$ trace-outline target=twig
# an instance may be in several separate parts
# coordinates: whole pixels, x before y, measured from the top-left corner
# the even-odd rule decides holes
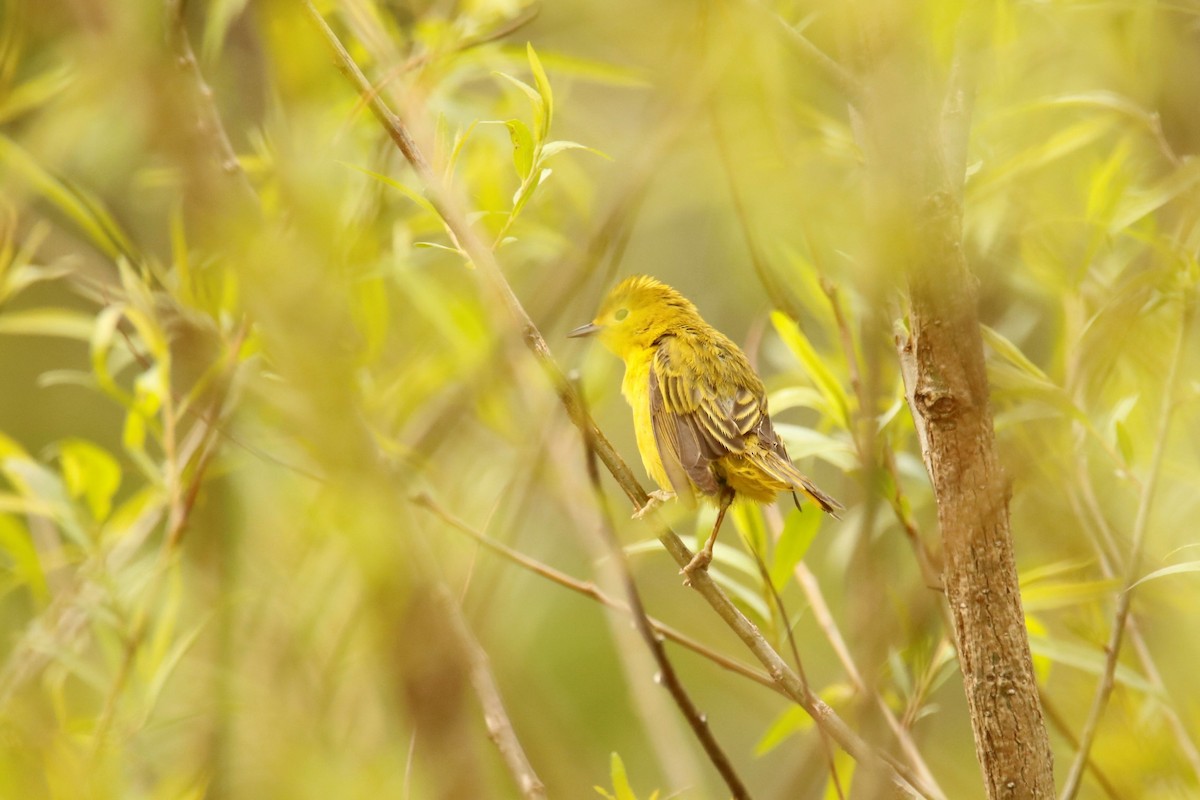
[[[523,9],[516,15],[495,28],[463,39],[455,43],[449,51],[442,53],[427,51],[410,57],[401,64],[388,71],[377,83],[376,91],[381,91],[393,80],[407,73],[425,66],[437,56],[445,56],[454,55],[501,39],[513,33],[532,22],[540,13],[541,9],[540,5],[533,5]],[[355,109],[355,113],[364,105],[367,99],[363,97]]]
[[[1108,702],[1115,685],[1115,674],[1134,592],[1133,585],[1137,579],[1141,565],[1145,535],[1148,527],[1153,498],[1158,485],[1176,404],[1174,399],[1175,385],[1187,335],[1192,311],[1190,298],[1184,296],[1181,300],[1179,329],[1164,384],[1162,401],[1158,417],[1159,423],[1147,478],[1144,485],[1132,530],[1129,559],[1125,570],[1124,589],[1118,596],[1111,633],[1107,644],[1105,665],[1087,719],[1080,735],[1080,744],[1059,797],[1063,800],[1073,800],[1079,790],[1083,772]]]
[[[791,618],[778,591],[775,587],[765,562],[758,550],[747,543],[753,555],[761,577],[768,589],[780,618],[789,647],[792,653],[797,673],[806,687],[810,687],[792,628]],[[833,788],[839,800],[845,800],[845,793],[835,760],[835,754],[828,735],[822,728],[817,727],[820,739],[822,752],[825,757]]]
[[[923,539],[907,506],[898,470],[896,466],[894,452],[890,443],[885,440],[882,448],[883,464],[893,483],[893,490],[888,497],[889,503],[909,542],[926,585],[930,588],[944,591],[942,577],[939,569],[935,566],[933,557]]]
[[[555,362],[550,349],[511,288],[490,249],[482,244],[421,153],[403,121],[376,95],[370,99],[370,109],[413,168],[429,194],[430,199],[466,253],[485,278],[486,285],[510,312],[528,347],[547,374],[573,423],[590,437],[596,453],[636,509],[649,499],[630,469],[586,412],[579,398]],[[855,733],[827,704],[804,688],[798,678],[757,629],[705,572],[694,575],[691,585],[743,641],[777,683],[862,766],[885,771],[894,785],[911,797],[918,794],[913,785],[921,783],[911,771],[880,753]],[[360,94],[371,95],[371,86],[329,26],[309,0],[299,0],[332,49],[338,69],[349,78]],[[657,536],[680,567],[690,562],[692,553],[670,527],[660,526]]]
[[[259,199],[244,170],[233,147],[215,103],[213,91],[205,79],[187,35],[184,17],[185,0],[165,0],[167,37],[180,69],[187,73],[194,88],[195,102],[198,114],[197,128],[210,142],[218,163],[223,173],[236,179],[238,184],[257,207]]]
[[[489,736],[496,746],[524,797],[530,800],[544,800],[547,796],[545,787],[527,758],[507,713],[492,671],[487,653],[472,632],[463,615],[461,607],[443,580],[438,578],[435,588],[436,595],[445,612],[448,627],[468,666],[471,683],[482,706],[484,720]],[[422,542],[415,548],[419,550],[425,546]]]
[[[791,49],[800,59],[813,68],[843,95],[850,105],[857,106],[860,101],[862,89],[857,79],[840,64],[815,45],[784,18],[760,0],[752,0],[751,4],[770,17],[782,30]]]
[[[740,800],[749,798],[750,794],[708,725],[706,716],[699,711],[679,678],[666,652],[661,639],[650,622],[631,572],[626,555],[614,531],[610,509],[602,486],[593,442],[585,434],[587,472],[599,510],[601,534],[618,572],[636,628],[648,647],[659,669],[658,678],[669,693],[734,798]]]
[[[1091,530],[1092,545],[1096,549],[1098,563],[1105,578],[1116,578],[1116,570],[1106,544],[1114,542],[1115,538],[1099,506],[1093,487],[1085,469],[1081,467],[1079,478],[1081,485],[1068,494],[1076,518],[1086,521],[1090,515],[1092,525],[1097,530]],[[1141,630],[1137,615],[1131,609],[1125,624],[1126,632],[1146,678],[1157,693],[1168,696],[1169,691]],[[1200,752],[1192,738],[1193,734],[1184,723],[1175,707],[1168,703],[1159,704],[1159,711],[1163,713],[1181,751],[1196,777],[1200,780]],[[1092,759],[1089,755],[1089,765],[1095,770]],[[1077,740],[1070,736],[1074,747]]]
[[[1047,718],[1072,749],[1078,750],[1079,742],[1071,730],[1070,724],[1057,709],[1048,695],[1045,691],[1039,690],[1040,701]],[[1110,800],[1122,800],[1120,793],[1091,757],[1089,757],[1087,767]]]
[[[730,199],[742,230],[744,240],[752,265],[772,304],[793,319],[801,319],[795,304],[782,289],[777,279],[771,272],[770,268],[753,232],[749,212],[737,181],[734,166],[734,160],[722,128],[719,113],[714,102],[709,102],[710,120],[719,157],[728,183]]]
[[[530,572],[610,608],[629,613],[628,604],[607,594],[593,583],[579,580],[507,546],[483,533],[452,514],[427,493],[419,493],[410,498],[417,505],[431,512],[453,528],[465,534],[485,548]],[[766,674],[721,654],[685,634],[653,617],[648,617],[650,624],[657,633],[726,669],[756,682],[786,697],[786,693]]]
[[[901,724],[883,696],[878,692],[866,686],[825,600],[815,576],[804,563],[800,561],[795,567],[794,574],[808,601],[815,622],[825,635],[839,661],[842,665],[854,689],[861,693],[870,692],[909,761],[936,798],[946,798],[913,740],[909,728]]]

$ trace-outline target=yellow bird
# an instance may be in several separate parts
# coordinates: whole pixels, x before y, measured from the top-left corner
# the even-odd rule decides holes
[[[634,516],[641,516],[674,495],[692,500],[696,492],[717,502],[718,517],[706,544],[683,570],[685,574],[707,568],[723,518],[735,496],[763,503],[773,502],[779,491],[801,492],[832,516],[844,506],[820,490],[792,464],[770,421],[764,385],[738,346],[703,320],[695,306],[674,289],[647,275],[624,279],[605,299],[594,321],[570,331],[569,337],[595,336],[626,364],[622,392],[632,409],[638,448],[647,473],[660,488]]]

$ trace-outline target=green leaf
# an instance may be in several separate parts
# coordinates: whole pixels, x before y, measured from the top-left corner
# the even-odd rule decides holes
[[[775,329],[792,352],[798,358],[816,387],[822,394],[828,403],[827,412],[842,429],[848,428],[848,399],[841,385],[823,361],[796,322],[780,311],[772,311],[771,320]]]
[[[545,160],[561,152],[568,150],[581,150],[589,152],[599,156],[610,161],[614,160],[609,155],[597,149],[576,142],[564,140],[549,141],[542,147],[542,160]]]
[[[52,505],[42,500],[8,492],[0,492],[0,513],[12,513],[24,515],[33,515],[45,517],[52,520],[55,516],[56,510]]]
[[[0,315],[0,334],[21,335],[56,336],[84,341],[90,341],[94,322],[90,315],[68,309],[52,308],[38,308],[11,312]]]
[[[30,593],[39,604],[45,604],[49,599],[49,590],[39,556],[26,527],[17,519],[7,514],[0,513],[0,550],[6,553],[11,562],[11,570],[18,583],[28,586]]]
[[[538,93],[543,103],[545,111],[543,118],[539,120],[538,141],[543,142],[548,138],[553,116],[553,96],[550,83],[540,60],[531,44],[527,42],[527,55],[535,81]]]
[[[813,728],[813,720],[803,708],[795,705],[788,705],[771,724],[755,746],[755,755],[760,757],[768,753],[792,735],[809,730]],[[819,692],[821,699],[831,706],[837,705],[853,696],[854,691],[848,684],[836,683],[826,687]]]
[[[547,113],[544,100],[539,92],[524,81],[502,72],[495,72],[494,74],[505,79],[520,89],[529,99],[532,107],[535,125],[534,130],[537,134],[535,141],[540,142],[546,137],[544,131],[548,131]]]
[[[629,783],[625,767],[619,755],[613,751],[610,760],[610,778],[613,784],[616,800],[637,800],[632,788]]]
[[[1109,595],[1118,588],[1119,584],[1116,580],[1107,579],[1088,581],[1058,582],[1049,583],[1041,582],[1021,588],[1022,605],[1027,612],[1066,608],[1090,603]]]
[[[789,454],[794,461],[801,461],[810,457],[820,458],[844,471],[853,471],[859,466],[857,453],[850,444],[802,426],[785,423],[775,423],[775,430],[786,446]]]
[[[437,218],[441,219],[440,215],[435,206],[422,194],[389,176],[359,166],[348,162],[339,162],[340,164],[360,172],[398,191],[417,205]]]
[[[201,42],[201,51],[205,61],[212,61],[218,58],[228,30],[232,23],[243,13],[248,0],[212,0],[206,5],[205,25]]]
[[[737,531],[742,537],[747,547],[751,552],[765,555],[767,534],[761,508],[757,504],[740,502],[732,506],[730,515]]]
[[[44,106],[68,88],[77,75],[73,68],[61,64],[45,70],[6,92],[0,99],[0,125],[18,117],[27,112]]]
[[[102,532],[105,539],[116,541],[128,536],[138,537],[147,533],[157,525],[163,514],[167,498],[161,486],[151,484],[143,487],[131,497],[119,504],[105,523]]]
[[[5,164],[48,202],[76,224],[88,237],[96,247],[113,259],[123,254],[134,259],[134,249],[130,241],[110,214],[93,198],[84,191],[65,180],[54,176],[40,165],[31,154],[7,137],[0,135],[0,164]]]
[[[1101,648],[1093,646],[1084,646],[1049,637],[1039,637],[1030,635],[1031,652],[1036,656],[1043,656],[1054,662],[1070,666],[1095,676],[1101,675],[1105,669],[1106,655]],[[1115,679],[1123,685],[1148,695],[1157,696],[1157,690],[1147,681],[1127,666],[1118,663],[1115,673]]]
[[[448,181],[453,174],[458,160],[465,145],[479,121],[475,119],[466,129],[456,132],[455,138],[447,162],[444,175]]]
[[[759,757],[764,756],[794,734],[808,730],[813,727],[813,720],[804,709],[796,705],[789,705],[771,724],[755,746],[755,755]]]
[[[1122,231],[1196,186],[1200,179],[1200,159],[1190,159],[1169,175],[1148,189],[1140,192],[1131,190],[1126,193],[1113,215],[1109,228],[1110,233]]]
[[[0,472],[5,476],[22,498],[30,502],[30,508],[48,511],[67,538],[86,551],[90,551],[92,542],[81,524],[63,481],[56,472],[27,456],[13,455],[0,459]]]
[[[534,143],[532,135],[526,125],[518,119],[510,119],[504,123],[509,131],[513,149],[513,159],[518,175],[523,181],[530,175],[534,162]]]
[[[1124,421],[1119,421],[1114,424],[1114,432],[1118,447],[1125,464],[1132,464],[1134,460],[1134,447],[1132,438]]]
[[[768,403],[772,416],[788,409],[799,407],[812,409],[823,413],[827,408],[824,396],[814,388],[805,386],[792,386],[770,393]]]
[[[1094,116],[1060,130],[1031,147],[1019,153],[1008,161],[992,169],[986,170],[967,185],[974,200],[978,201],[991,192],[1012,183],[1017,177],[1041,168],[1066,157],[1090,145],[1108,133],[1116,123],[1109,116]]]
[[[424,241],[413,242],[413,248],[434,249],[447,251],[463,258],[467,257],[466,253],[459,249],[451,246],[444,245],[439,243]]]
[[[1200,572],[1200,561],[1189,561],[1163,568],[1149,573],[1129,586],[1129,590],[1139,585],[1152,580],[1156,580],[1171,575]]]
[[[1024,355],[1020,348],[993,328],[985,325],[980,325],[984,341],[1003,358],[1032,376],[1053,386],[1053,382],[1045,372]]]
[[[122,476],[120,466],[114,457],[101,447],[84,439],[70,438],[58,443],[57,448],[62,474],[70,496],[77,499],[83,498],[94,519],[98,521],[106,520],[111,510],[113,497],[119,487]]]
[[[838,780],[836,782],[831,774],[827,780],[824,795],[824,800],[840,800],[847,796],[859,796],[851,791],[852,780],[855,774],[857,763],[848,753],[841,749],[834,751],[834,764],[833,768]]]
[[[528,180],[524,182],[515,195],[513,209],[510,213],[510,217],[515,219],[540,185],[552,175],[552,170],[548,169],[542,169],[535,180]]]
[[[786,517],[783,529],[776,544],[772,563],[769,570],[772,582],[777,589],[781,587],[789,580],[796,565],[802,561],[820,529],[824,515],[811,508],[805,513],[793,507]]]
[[[134,453],[144,453],[147,428],[146,421],[142,414],[137,409],[131,409],[126,415],[122,432],[122,442],[127,451]]]

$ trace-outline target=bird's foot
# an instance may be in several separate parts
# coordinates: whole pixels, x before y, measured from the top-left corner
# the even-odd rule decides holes
[[[649,498],[645,504],[634,512],[632,516],[635,519],[642,519],[662,505],[666,502],[675,498],[675,493],[664,490],[655,490],[649,494]]]
[[[684,586],[690,586],[692,575],[698,571],[706,571],[713,558],[712,550],[704,548],[695,553],[692,559],[680,570],[680,574],[685,575]]]

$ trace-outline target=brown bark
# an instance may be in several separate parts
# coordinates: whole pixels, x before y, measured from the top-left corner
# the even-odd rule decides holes
[[[1051,798],[1054,793],[1052,755],[1039,702],[1019,590],[1008,511],[1009,487],[997,457],[975,287],[963,248],[962,213],[970,106],[963,65],[973,51],[964,38],[948,75],[920,45],[905,46],[892,36],[868,36],[869,49],[873,53],[857,124],[867,161],[872,224],[877,225],[876,262],[881,283],[890,275],[903,276],[908,288],[910,332],[897,341],[909,404],[936,499],[943,549],[943,583],[950,609],[978,757],[989,798]],[[915,34],[904,41],[921,42]]]
[[[931,246],[929,268],[915,271],[910,278],[912,335],[901,346],[909,404],[922,442],[923,456],[935,490],[944,556],[943,582],[951,613],[976,746],[989,798],[1047,798],[1053,796],[1052,756],[1039,703],[1019,591],[1008,510],[1008,487],[995,451],[992,420],[975,297],[958,240],[948,235],[959,227],[957,207],[941,198],[931,203],[927,241]]]

